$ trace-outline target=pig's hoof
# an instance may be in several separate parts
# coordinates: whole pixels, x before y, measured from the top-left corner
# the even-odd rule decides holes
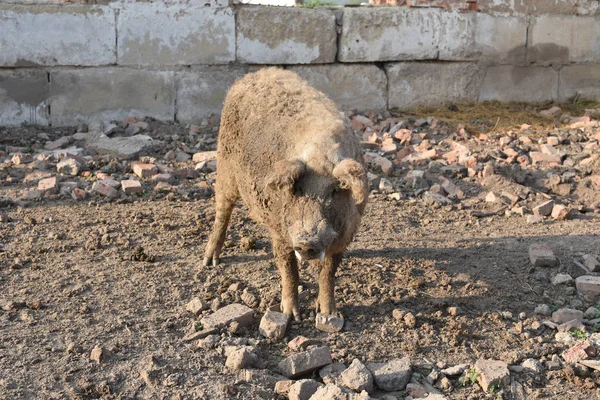
[[[215,268],[220,262],[219,258],[211,257],[205,257],[203,260],[203,266],[205,267],[209,266],[212,261],[212,264]]]
[[[285,310],[282,304],[281,308],[281,312],[285,314],[288,318],[288,320],[292,320],[292,319],[297,322],[301,321],[300,313],[297,307],[293,307],[291,311]]]

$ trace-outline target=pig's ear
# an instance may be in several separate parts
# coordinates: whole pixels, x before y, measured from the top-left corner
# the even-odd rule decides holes
[[[365,171],[361,164],[353,159],[344,159],[336,165],[333,171],[333,175],[339,182],[341,188],[351,190],[354,199],[357,204],[360,204],[366,201],[366,186],[364,177],[365,175]]]
[[[282,160],[275,163],[273,167],[273,171],[266,177],[266,185],[268,189],[277,190],[292,190],[293,186],[296,181],[305,171],[305,165],[302,161],[296,160]]]

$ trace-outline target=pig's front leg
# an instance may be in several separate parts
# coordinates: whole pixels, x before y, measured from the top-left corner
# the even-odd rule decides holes
[[[273,248],[275,259],[281,278],[282,289],[281,304],[282,312],[287,315],[290,320],[293,317],[295,321],[300,321],[300,315],[298,303],[298,293],[299,275],[296,257],[292,248],[280,242],[278,243],[274,241]]]
[[[319,291],[317,305],[317,312],[328,315],[332,315],[337,312],[334,295],[335,283],[335,275],[342,258],[342,254],[335,254],[330,256],[326,256],[324,260],[321,264],[318,281],[319,285]]]

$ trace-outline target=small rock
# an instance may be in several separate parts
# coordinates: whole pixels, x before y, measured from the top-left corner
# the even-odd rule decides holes
[[[416,325],[416,317],[410,312],[409,312],[405,314],[403,319],[406,325],[410,328],[414,328]]]
[[[259,298],[248,290],[248,288],[245,288],[242,293],[240,297],[244,304],[251,308],[254,308],[259,306],[260,302]]]
[[[542,304],[537,306],[536,305],[535,311],[534,309],[535,314],[547,316],[550,316],[552,313],[551,309],[548,305],[544,304]]]
[[[571,344],[571,343],[575,342],[575,340],[573,336],[568,332],[559,332],[555,334],[555,340],[560,343],[567,345]]]
[[[406,393],[414,399],[427,398],[428,398],[428,390],[423,386],[419,384],[415,383],[409,383],[406,388]]]
[[[288,346],[291,350],[296,351],[301,351],[306,349],[307,347],[315,344],[318,343],[316,340],[310,339],[303,336],[298,336],[291,340],[288,344]]]
[[[561,221],[566,220],[568,219],[571,212],[571,210],[567,207],[563,205],[557,204],[554,205],[554,206],[551,214],[554,219]]]
[[[206,162],[213,160],[216,160],[217,156],[217,151],[205,151],[207,152],[203,152],[195,153],[192,158],[193,162],[197,163]]]
[[[543,367],[542,363],[538,360],[529,358],[523,361],[524,362],[520,365],[522,366],[524,370],[536,373],[540,373],[543,371]]]
[[[599,309],[595,307],[590,307],[585,311],[584,316],[585,318],[589,320],[600,318],[600,309]]]
[[[81,164],[76,160],[72,158],[66,158],[58,163],[56,167],[59,174],[75,176],[78,175],[81,168]]]
[[[231,370],[238,370],[248,368],[254,365],[257,359],[256,355],[252,353],[248,350],[244,348],[231,352],[227,358],[225,366]]]
[[[529,248],[529,254],[530,260],[533,266],[538,267],[552,267],[556,265],[558,261],[551,249],[547,245],[543,244],[532,244]]]
[[[477,379],[479,384],[485,392],[488,392],[490,386],[499,384],[501,388],[507,387],[510,382],[510,373],[507,365],[505,362],[496,360],[487,360],[481,359],[476,362],[474,367],[476,372],[479,374]]]
[[[403,390],[409,382],[412,374],[411,362],[409,357],[405,357],[400,359],[395,359],[387,363],[373,363],[367,364],[367,367],[371,372],[374,378],[375,383],[379,389],[386,391],[396,391]]]
[[[550,216],[552,213],[554,207],[554,203],[551,199],[533,208],[533,211],[534,215],[541,216]]]
[[[15,154],[14,154],[10,161],[15,165],[27,164],[33,161],[33,157],[32,154],[28,154],[19,153]]]
[[[108,199],[113,199],[118,197],[119,196],[119,192],[114,188],[107,184],[101,181],[97,181],[93,183],[92,187],[92,191],[99,194],[103,195]]]
[[[570,363],[576,363],[582,360],[585,360],[595,355],[595,351],[594,347],[588,339],[585,342],[577,344],[574,346],[564,351],[561,355],[565,362]]]
[[[358,359],[354,359],[350,366],[340,374],[339,381],[342,385],[351,389],[359,392],[364,390],[368,392],[373,392],[373,377],[370,371]]]
[[[557,326],[557,330],[560,332],[567,332],[575,330],[580,330],[584,329],[582,322],[575,319],[568,321],[561,324]]]
[[[556,274],[552,280],[552,284],[555,285],[565,284],[570,283],[574,280],[573,279],[570,275],[566,274]]]
[[[319,370],[319,375],[325,384],[337,384],[338,381],[342,372],[343,372],[348,368],[344,364],[340,363],[335,363],[327,365]]]
[[[242,327],[250,325],[254,322],[254,311],[247,306],[235,303],[219,309],[214,313],[206,317],[201,320],[202,325],[206,328],[222,328],[227,326],[234,321],[238,322]]]
[[[463,373],[464,371],[469,369],[470,365],[468,364],[460,364],[455,366],[444,369],[441,370],[441,373],[447,376],[454,377],[452,376],[457,376]]]
[[[575,280],[576,284],[577,292],[581,295],[586,299],[592,301],[597,300],[600,296],[600,276],[580,276]]]
[[[454,306],[455,307],[448,307],[447,310],[448,314],[452,316],[457,316],[459,312],[459,308]]]
[[[57,177],[49,177],[51,178],[46,178],[39,181],[37,187],[39,191],[46,193],[54,194],[58,193],[59,189],[58,181]]]
[[[201,312],[208,309],[208,304],[204,302],[204,301],[197,297],[194,297],[186,306],[186,310],[196,316],[200,315]]]
[[[594,272],[600,272],[600,262],[595,255],[587,254],[582,257],[583,258],[583,262],[585,266],[589,271]]]
[[[97,345],[96,345],[90,354],[90,360],[95,361],[99,364],[103,362],[106,356],[106,353],[104,349]]]
[[[289,356],[278,364],[278,368],[285,377],[292,378],[306,374],[324,366],[332,363],[331,354],[328,346],[323,346],[321,347],[316,347],[306,351]]]
[[[274,390],[276,394],[278,394],[282,396],[287,396],[289,392],[291,387],[295,382],[296,381],[290,380],[284,380],[276,382]]]
[[[527,215],[526,220],[527,223],[530,224],[538,224],[543,222],[544,220],[545,219],[541,216],[533,215]]]
[[[288,400],[309,400],[318,389],[321,385],[316,381],[312,379],[302,379],[292,384],[289,390],[288,395]]]
[[[139,193],[143,192],[143,188],[140,181],[135,180],[132,179],[128,180],[123,180],[119,183],[121,183],[121,188],[124,193],[129,194]]]
[[[338,332],[342,330],[344,323],[344,319],[333,315],[326,315],[319,312],[316,317],[316,327],[317,329],[325,332],[332,333]]]
[[[267,338],[278,339],[276,340],[283,338],[285,335],[288,323],[288,318],[285,314],[278,312],[267,310],[267,311],[262,318],[260,323],[259,330],[260,334]]]
[[[132,162],[131,167],[135,175],[141,178],[149,178],[155,175],[157,175],[158,171],[157,167],[153,164],[138,162]]]
[[[572,320],[576,320],[580,322],[583,320],[583,312],[581,311],[567,308],[563,308],[556,311],[552,314],[552,321],[558,324],[561,324]]]

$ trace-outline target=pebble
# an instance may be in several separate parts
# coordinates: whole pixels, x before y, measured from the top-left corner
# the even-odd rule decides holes
[[[202,325],[207,329],[214,328],[219,328],[226,327],[234,321],[238,322],[242,327],[250,325],[254,322],[254,311],[245,305],[235,303],[219,309],[209,316],[205,317],[201,320]]]
[[[510,375],[507,364],[505,362],[497,360],[489,360],[479,359],[474,366],[475,370],[478,374],[477,380],[484,392],[488,392],[490,386],[498,384],[502,387],[507,387],[510,382]]]
[[[257,360],[257,356],[246,349],[242,348],[234,351],[229,354],[226,361],[226,367],[232,370],[238,370],[248,368],[254,365]]]
[[[367,367],[371,372],[374,378],[375,383],[378,388],[385,391],[396,391],[403,390],[409,382],[412,374],[411,360],[408,356],[400,359],[395,359],[387,363],[371,363],[367,364]]]
[[[331,353],[329,347],[325,346],[321,346],[310,349],[306,351],[288,356],[278,364],[278,370],[285,376],[289,378],[294,378],[306,374],[324,366],[332,363]]]

